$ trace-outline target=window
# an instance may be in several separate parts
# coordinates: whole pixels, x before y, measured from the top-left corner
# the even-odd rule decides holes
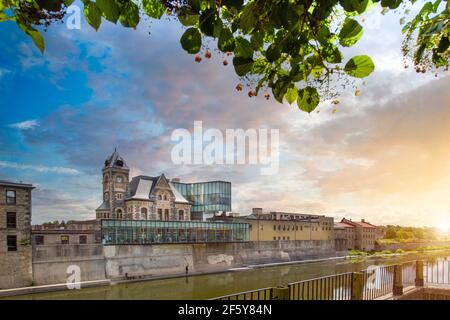
[[[117,193],[116,196],[117,201],[118,200],[122,200],[122,193]]]
[[[162,213],[162,209],[158,209],[157,212],[158,210],[158,218],[159,220],[163,220]]]
[[[183,210],[179,210],[178,214],[179,212],[179,218],[178,216],[179,220],[184,220],[184,211]]]
[[[6,193],[6,203],[9,204],[16,204],[16,191],[12,190],[7,190]]]
[[[121,219],[123,218],[123,214],[122,209],[117,209],[116,211],[116,215],[117,219]]]
[[[104,201],[108,201],[109,200],[109,196],[108,192],[105,192],[104,195]]]
[[[7,245],[8,251],[17,251],[17,236],[15,235],[8,235],[7,238]]]
[[[273,226],[274,231],[276,231],[276,225]]]
[[[69,244],[69,236],[65,235],[64,235],[60,237],[61,241],[61,244]]]
[[[276,240],[276,237],[274,235],[273,240]]]
[[[87,236],[85,235],[80,235],[79,238],[79,244],[87,244]]]
[[[145,220],[149,219],[148,218],[148,212],[147,208],[141,208],[141,218]]]
[[[165,202],[167,199],[167,195],[165,193],[164,198]]]
[[[158,200],[162,200],[162,195],[160,195],[162,194],[158,195]]]
[[[169,209],[165,209],[164,212],[164,218],[165,220],[169,220]]]
[[[15,229],[17,228],[16,223],[16,213],[14,212],[7,212],[7,228],[10,229]]]
[[[42,235],[36,235],[35,238],[35,245],[44,245],[44,236]]]

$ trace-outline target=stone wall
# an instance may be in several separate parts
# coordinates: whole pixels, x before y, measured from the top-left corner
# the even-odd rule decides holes
[[[80,267],[80,275],[81,281],[88,281],[105,279],[105,262],[103,252],[103,246],[94,244],[88,245],[42,245],[33,247],[33,283],[36,285],[43,285],[50,284],[65,283],[70,275],[67,272],[69,266],[76,266]]]
[[[33,248],[33,267],[34,281],[36,285],[60,283],[66,282],[68,276],[66,272],[69,265],[79,265],[81,270],[81,281],[121,278],[127,276],[160,276],[184,274],[187,266],[190,272],[209,272],[222,271],[232,268],[267,263],[288,262],[313,259],[334,257],[338,255],[334,249],[334,240],[326,241],[316,241],[279,241],[209,244],[126,245],[114,246],[90,245],[69,245],[37,246]]]
[[[450,245],[450,241],[442,241],[438,242],[434,242],[414,243],[406,243],[388,244],[376,245],[375,248],[376,251],[384,251],[382,250],[396,251],[397,249],[408,250],[412,250],[417,249],[422,247],[435,246],[442,246],[446,245],[446,246]]]

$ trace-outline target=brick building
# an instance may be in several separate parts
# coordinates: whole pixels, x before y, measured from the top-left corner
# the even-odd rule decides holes
[[[343,218],[339,224],[335,224],[335,231],[337,229],[337,235],[342,239],[346,239],[348,249],[355,249],[363,251],[370,251],[375,249],[375,244],[377,239],[380,238],[380,233],[377,226],[365,221],[363,218],[361,221],[354,221],[344,218]],[[346,230],[343,233],[342,229]]]
[[[31,192],[34,187],[29,184],[17,183],[6,181],[0,181],[0,289],[20,287],[31,285],[32,281],[32,252],[30,243],[31,235],[31,221],[32,209],[31,205],[32,199]]]

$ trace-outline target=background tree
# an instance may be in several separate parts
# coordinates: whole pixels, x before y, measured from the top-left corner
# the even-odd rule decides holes
[[[262,88],[271,90],[273,96],[280,104],[284,100],[291,104],[295,102],[302,111],[312,112],[322,100],[329,99],[334,104],[338,103],[336,87],[346,85],[371,74],[375,68],[373,61],[368,55],[363,54],[348,58],[341,53],[342,48],[354,46],[365,32],[356,18],[379,3],[386,12],[417,1],[413,0],[210,0],[141,0],[82,0],[86,20],[96,31],[105,20],[130,28],[135,28],[143,18],[160,19],[166,14],[187,28],[179,41],[186,53],[196,54],[195,61],[199,62],[203,59],[199,54],[203,49],[205,58],[211,58],[211,53],[205,44],[212,44],[226,56],[231,56],[235,71],[250,88],[249,97],[257,96]],[[448,1],[435,0],[426,3],[412,21],[402,21],[405,37],[402,49],[406,65],[411,60],[417,72],[448,70],[449,62],[449,31],[450,9]],[[45,46],[44,39],[38,30],[45,30],[49,25],[63,21],[66,9],[74,0],[0,0],[0,21],[14,21],[34,42],[43,53]],[[239,83],[236,90],[244,89]],[[225,57],[223,65],[229,64]],[[359,95],[360,91],[356,89],[355,94]]]

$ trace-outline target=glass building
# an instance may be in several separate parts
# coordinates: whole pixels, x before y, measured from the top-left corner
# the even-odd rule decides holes
[[[215,222],[191,221],[169,221],[129,220],[118,220],[104,219],[102,222],[102,244],[107,245],[144,244],[187,243],[214,243],[237,242],[244,242],[249,241],[249,223],[243,223]]]
[[[197,183],[184,183],[172,181],[173,186],[189,201],[193,204],[191,211],[192,220],[205,220],[214,216],[215,213],[222,212],[231,212],[231,183],[223,181],[213,181]]]

